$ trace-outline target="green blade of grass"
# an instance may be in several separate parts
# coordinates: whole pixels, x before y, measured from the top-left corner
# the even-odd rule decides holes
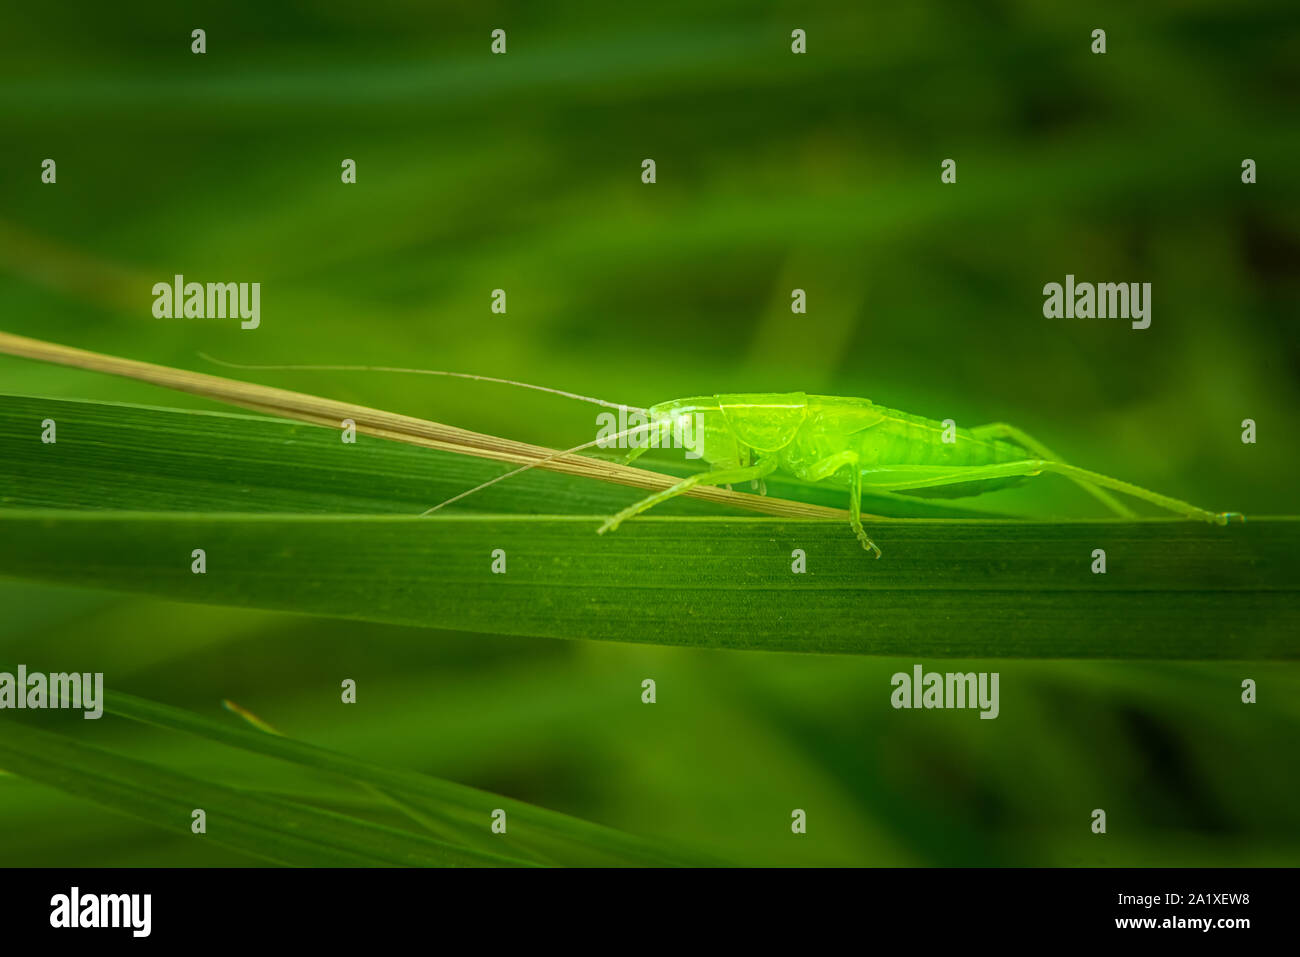
[[[361,435],[354,446],[343,443],[338,429],[254,415],[156,408],[128,404],[0,395],[0,506],[43,508],[316,513],[415,514],[504,473],[511,467],[495,461]],[[534,469],[488,488],[452,508],[504,514],[616,512],[645,493],[614,484]],[[889,496],[866,497],[866,511],[917,516],[970,516],[971,507]],[[844,492],[775,478],[767,483],[772,494],[841,509]],[[680,496],[659,509],[664,514],[744,514],[725,505]],[[692,469],[677,452],[678,460],[655,464],[656,469],[684,475]],[[41,443],[42,421],[56,422],[58,442]]]
[[[1300,605],[1296,599],[1300,520],[1261,520],[1225,528],[1180,521],[1044,523],[915,520],[879,524],[873,530],[886,555],[873,560],[843,523],[759,519],[641,518],[604,537],[595,535],[597,516],[305,516],[8,510],[0,513],[0,576],[113,589],[182,601],[233,605],[469,631],[743,649],[963,657],[1294,658],[1300,650]],[[1107,549],[1108,574],[1091,573],[1094,548]],[[792,550],[806,552],[807,574],[792,574]],[[192,549],[206,552],[206,574],[191,572]],[[505,574],[491,572],[497,549],[506,555]]]
[[[39,508],[265,512],[319,514],[418,514],[431,506],[509,470],[510,466],[480,458],[358,435],[356,446],[342,443],[337,429],[253,415],[154,408],[114,404],[0,395],[0,506]],[[616,510],[640,497],[638,490],[534,469],[484,491],[464,503],[468,509],[506,514],[535,511],[540,501],[552,512]],[[716,512],[719,506],[681,498],[670,510],[691,515]],[[57,424],[57,443],[40,442],[41,422],[48,418]]]
[[[966,656],[1229,658],[1296,657],[1295,548],[1300,523],[1262,519],[1224,529],[1174,521],[1070,523],[915,521],[871,523],[887,557],[875,563],[861,550],[843,522],[701,518],[720,503],[678,499],[602,538],[593,533],[603,517],[644,493],[577,474],[529,471],[460,504],[464,511],[418,517],[419,511],[503,471],[501,462],[366,437],[358,447],[342,444],[335,429],[251,416],[13,397],[0,401],[1,576],[144,593],[164,598],[481,632],[768,650]],[[52,416],[59,424],[59,442],[40,442],[41,421]],[[928,502],[876,503],[932,517]],[[1108,574],[1090,572],[1094,548],[1107,550]],[[191,553],[204,548],[208,573],[191,574]],[[492,574],[492,554],[500,548],[507,556],[507,573]],[[791,571],[796,548],[807,557],[807,574]],[[790,487],[788,494],[815,498],[827,490]]]

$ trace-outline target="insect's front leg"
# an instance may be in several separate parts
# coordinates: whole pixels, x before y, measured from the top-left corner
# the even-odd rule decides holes
[[[637,502],[608,519],[597,530],[598,535],[617,528],[622,522],[660,503],[678,495],[697,485],[720,485],[733,482],[740,482],[756,478],[761,478],[775,470],[779,464],[774,457],[749,467],[715,470],[690,476],[673,486]]]

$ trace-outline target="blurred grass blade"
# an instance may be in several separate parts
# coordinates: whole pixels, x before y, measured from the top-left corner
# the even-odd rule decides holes
[[[190,833],[192,809],[201,808],[207,813],[207,833],[193,839],[210,841],[273,863],[295,866],[471,866],[519,864],[523,862],[499,855],[488,855],[350,816],[270,796],[252,794],[221,784],[204,781],[52,733],[9,721],[0,737],[0,765],[9,771],[94,802],[115,811],[174,832]]]
[[[468,843],[476,835],[488,835],[486,823],[495,807],[507,811],[509,843],[489,837],[498,853],[504,848],[552,857],[566,865],[638,864],[654,866],[701,863],[701,858],[659,846],[615,830],[484,791],[413,772],[387,768],[278,735],[258,732],[244,727],[217,722],[186,711],[125,694],[109,692],[105,710],[128,719],[197,736],[229,746],[342,777],[410,803],[457,829],[456,843]]]

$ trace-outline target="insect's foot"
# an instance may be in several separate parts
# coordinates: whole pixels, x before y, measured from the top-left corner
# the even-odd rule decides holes
[[[1238,512],[1223,512],[1216,515],[1216,522],[1220,525],[1228,525],[1233,518],[1238,519],[1243,525],[1246,521],[1245,514]]]
[[[620,523],[610,518],[595,530],[598,535],[602,535],[609,531],[616,529]]]
[[[866,535],[860,533],[857,537],[860,542],[866,550],[874,552],[875,558],[879,559],[882,553],[878,546]]]

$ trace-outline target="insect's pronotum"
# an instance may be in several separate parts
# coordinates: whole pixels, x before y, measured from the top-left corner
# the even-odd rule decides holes
[[[441,371],[356,366],[235,366],[239,368],[404,372],[486,380],[557,394],[608,407],[644,413],[649,421],[613,437],[644,431],[669,431],[686,417],[694,419],[694,447],[711,468],[645,498],[608,518],[596,531],[601,534],[618,528],[623,522],[697,485],[727,485],[749,481],[757,483],[778,471],[807,482],[829,484],[848,490],[851,527],[865,549],[882,554],[861,523],[861,497],[864,490],[942,497],[972,496],[1016,485],[1031,477],[1047,473],[1062,475],[1095,497],[1118,516],[1134,517],[1135,513],[1110,493],[1120,492],[1185,517],[1223,525],[1241,512],[1214,512],[1066,462],[1019,428],[1002,422],[948,431],[953,441],[944,441],[945,423],[876,405],[868,399],[788,393],[751,393],[693,397],[668,401],[643,409],[510,380]],[[538,465],[543,459],[503,474],[427,510],[427,514]],[[555,454],[555,458],[602,444],[599,439]],[[648,445],[631,450],[628,463],[647,451]]]

